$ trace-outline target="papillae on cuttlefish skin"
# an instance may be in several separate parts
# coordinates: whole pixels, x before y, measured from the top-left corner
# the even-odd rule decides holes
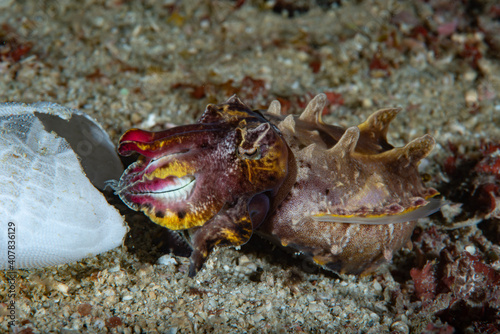
[[[439,211],[440,201],[431,199],[438,191],[424,186],[418,171],[418,164],[434,147],[434,139],[428,135],[416,139],[401,148],[395,148],[387,142],[386,136],[389,124],[400,109],[380,109],[359,126],[346,129],[324,123],[320,117],[327,100],[324,94],[318,94],[300,116],[281,115],[279,101],[273,101],[266,113],[252,110],[235,96],[220,105],[208,105],[198,123],[176,127],[160,132],[149,132],[137,129],[128,130],[120,140],[118,150],[121,155],[140,154],[138,160],[127,168],[120,180],[112,186],[122,200],[132,209],[142,211],[154,222],[172,230],[187,231],[183,235],[193,248],[189,276],[195,276],[215,246],[238,246],[246,243],[255,232],[311,257],[319,265],[339,273],[362,273],[374,269],[379,263],[392,258],[392,254],[407,243],[418,219]]]

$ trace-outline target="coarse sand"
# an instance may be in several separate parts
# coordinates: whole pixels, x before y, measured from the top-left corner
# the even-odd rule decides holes
[[[420,166],[427,183],[451,198],[467,186],[454,186],[454,162],[480,160],[486,143],[500,144],[500,8],[495,1],[398,1],[390,0],[340,1],[194,1],[46,0],[32,1],[0,0],[0,102],[25,102],[48,101],[83,110],[99,121],[116,143],[121,133],[133,127],[159,131],[167,124],[193,123],[209,103],[223,102],[234,93],[253,108],[265,108],[277,98],[288,112],[297,112],[317,93],[326,92],[330,103],[324,121],[346,127],[357,125],[378,108],[401,106],[403,110],[390,126],[389,141],[397,147],[427,133],[436,138],[437,146]],[[29,333],[369,333],[494,333],[500,324],[500,276],[499,219],[490,213],[463,213],[464,207],[452,203],[435,215],[421,220],[413,239],[413,250],[406,249],[395,254],[393,262],[364,277],[340,276],[322,270],[257,238],[241,249],[219,248],[211,255],[203,270],[193,279],[187,277],[188,258],[171,255],[160,256],[158,241],[147,233],[158,228],[138,214],[127,214],[133,228],[125,246],[77,263],[33,270],[19,270],[16,282],[16,327],[8,328],[7,281],[0,272],[0,332]],[[498,186],[500,177],[491,176],[488,183]],[[489,194],[500,203],[497,186]],[[141,241],[129,240],[140,234]]]

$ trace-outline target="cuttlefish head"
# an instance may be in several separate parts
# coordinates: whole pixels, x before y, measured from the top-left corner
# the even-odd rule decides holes
[[[235,96],[221,105],[208,105],[198,123],[180,126],[157,132],[151,132],[135,129],[128,130],[120,139],[118,151],[121,155],[126,156],[138,153],[139,159],[127,168],[115,188],[116,192],[127,205],[134,210],[143,212],[153,221],[172,230],[180,230],[203,226],[226,208],[233,206],[241,198],[247,198],[250,212],[241,214],[249,214],[253,227],[259,225],[265,217],[269,208],[269,201],[281,185],[287,174],[288,148],[278,129],[268,122],[259,112],[251,110]],[[256,202],[251,206],[252,199]]]

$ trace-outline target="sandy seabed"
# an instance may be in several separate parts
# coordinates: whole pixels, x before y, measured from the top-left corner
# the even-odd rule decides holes
[[[195,279],[187,278],[188,259],[169,255],[157,263],[158,241],[146,234],[155,227],[138,215],[129,215],[133,227],[126,246],[73,264],[17,272],[16,327],[8,328],[7,280],[0,272],[0,331],[19,333],[101,333],[196,333],[201,332],[264,333],[496,333],[500,327],[500,231],[498,218],[500,153],[500,8],[495,1],[396,1],[388,0],[354,1],[111,1],[22,1],[2,0],[0,6],[0,102],[24,102],[49,101],[85,111],[99,121],[114,140],[131,127],[159,130],[166,124],[193,123],[208,103],[222,102],[235,93],[253,108],[264,108],[277,98],[288,112],[297,112],[317,93],[326,92],[330,103],[325,121],[343,126],[357,125],[378,108],[399,106],[404,109],[390,127],[389,141],[397,147],[429,132],[438,145],[420,166],[429,186],[437,188],[451,203],[440,213],[420,221],[412,240],[414,249],[397,252],[392,263],[365,277],[340,276],[319,269],[256,238],[240,250],[218,248]],[[130,240],[140,234],[141,242]]]

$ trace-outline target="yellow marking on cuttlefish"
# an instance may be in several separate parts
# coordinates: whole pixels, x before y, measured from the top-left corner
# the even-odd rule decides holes
[[[267,172],[271,171],[279,170],[279,166],[272,166],[274,165],[270,163],[266,164],[270,167],[262,166],[261,166],[254,160],[245,160],[246,166],[247,164],[248,179],[250,183],[253,183],[252,176],[254,174],[259,174],[259,172]],[[265,162],[264,160],[260,160],[259,162]]]
[[[315,256],[313,257],[313,261],[317,264],[321,266],[325,265],[327,262],[325,260],[321,260],[319,257]]]
[[[406,209],[401,212],[393,214],[384,213],[378,214],[370,214],[362,215],[354,213],[355,214],[342,215],[323,213],[312,215],[312,218],[319,221],[329,221],[333,222],[335,218],[339,219],[339,222],[347,222],[346,220],[352,219],[354,222],[356,219],[360,220],[360,223],[371,224],[375,223],[367,221],[371,219],[375,220],[392,217],[401,217],[405,216],[418,209],[423,209],[431,203],[431,208],[435,208],[436,212],[445,202],[439,201],[435,201],[437,202],[430,203],[420,206],[416,206]],[[438,193],[424,197],[426,201],[427,200],[439,194]],[[435,212],[431,209],[432,212],[417,218],[416,219],[424,217]],[[415,218],[411,219],[408,219],[408,221],[414,220]],[[366,223],[362,221],[366,219]],[[380,224],[379,222],[374,224]],[[388,223],[391,224],[391,222]]]
[[[354,214],[343,215],[335,214],[322,213],[313,215],[314,218],[318,217],[318,218],[326,216],[330,217],[349,218],[369,218],[373,219],[386,217],[391,216],[399,216],[404,215],[417,209],[418,208],[422,207],[423,206],[419,206],[415,207],[411,207],[401,212],[393,214],[386,213],[376,214],[366,214],[362,215],[354,213]]]
[[[246,240],[240,235],[232,230],[228,229],[224,229],[220,231],[223,236],[223,238],[221,238],[219,242],[226,240],[232,245],[239,245],[243,244]]]
[[[160,167],[155,169],[149,174],[144,175],[146,179],[151,180],[155,178],[160,179],[164,179],[170,176],[181,177],[188,175],[193,175],[195,172],[195,168],[186,163],[181,162],[174,160],[165,167]]]
[[[330,217],[337,217],[346,219],[347,218],[369,218],[373,219],[386,217],[391,216],[398,216],[403,215],[415,210],[416,209],[420,207],[412,207],[410,208],[405,210],[401,212],[393,214],[386,213],[376,214],[368,214],[362,215],[354,213],[354,214],[343,215],[335,214],[322,213],[313,215],[314,218],[319,218],[327,216]]]
[[[170,139],[154,140],[156,141],[141,143],[143,142],[133,142],[140,150],[145,151],[154,151],[165,146],[170,145],[174,143],[180,144],[182,141],[182,137],[176,136]]]
[[[210,209],[203,212],[192,212],[186,213],[184,217],[181,220],[175,212],[167,211],[163,217],[156,217],[156,209],[142,208],[141,210],[155,223],[159,225],[163,226],[171,230],[181,230],[202,226],[211,218]]]
[[[280,151],[277,147],[273,147],[268,153],[265,157],[258,160],[252,160],[246,159],[244,160],[246,164],[248,177],[247,177],[250,183],[253,183],[252,176],[253,174],[257,174],[260,172],[272,172],[276,171],[280,173],[279,177],[285,174],[287,170],[287,160],[283,159],[279,156]],[[278,164],[274,163],[278,160]]]
[[[236,118],[243,118],[252,116],[247,112],[249,111],[243,111],[232,109],[231,110],[229,105],[224,105],[222,112],[220,112],[218,113],[222,116],[230,115],[231,116],[236,116]]]

